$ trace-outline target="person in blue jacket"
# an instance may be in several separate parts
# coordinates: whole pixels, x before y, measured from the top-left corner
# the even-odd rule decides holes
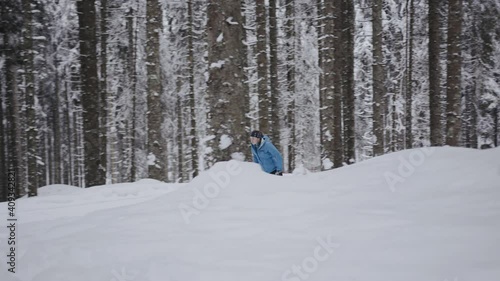
[[[256,130],[251,132],[250,138],[251,140],[251,149],[253,157],[253,161],[261,165],[262,170],[268,173],[282,176],[283,168],[283,162],[282,157],[280,153],[277,149],[270,141],[268,136],[259,131]]]

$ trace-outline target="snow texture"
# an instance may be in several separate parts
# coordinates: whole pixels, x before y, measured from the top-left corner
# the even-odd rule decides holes
[[[210,64],[210,68],[222,68],[222,67],[225,63],[225,61],[224,60],[220,60],[216,62]]]
[[[220,149],[223,150],[227,148],[231,145],[233,140],[232,139],[229,135],[225,135],[225,134],[221,136],[219,146]]]
[[[91,280],[150,281],[263,281],[267,280],[370,281],[445,281],[497,281],[500,275],[500,148],[484,151],[445,147],[425,151],[417,149],[394,153],[330,171],[280,177],[263,173],[257,164],[234,161],[219,162],[187,184],[169,184],[151,180],[81,189],[61,185],[41,187],[39,197],[17,199],[17,274],[7,272],[6,253],[2,252],[0,259],[0,280],[45,281],[87,281]],[[6,251],[6,227],[1,227],[1,250]],[[6,222],[8,212],[0,212],[0,221]],[[7,211],[7,203],[0,203],[0,208]]]
[[[224,37],[223,33],[221,32],[217,39],[215,40],[219,43],[222,42]]]

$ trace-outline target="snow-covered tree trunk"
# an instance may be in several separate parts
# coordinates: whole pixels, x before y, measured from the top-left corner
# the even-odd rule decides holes
[[[189,97],[189,113],[190,123],[188,139],[189,141],[189,151],[191,155],[191,165],[192,169],[191,173],[191,177],[196,177],[199,171],[198,154],[198,144],[196,114],[195,82],[195,72],[194,43],[193,43],[195,35],[193,27],[194,18],[193,5],[193,0],[187,0],[188,10],[188,31],[187,29],[188,37],[188,58],[189,92],[188,99]]]
[[[53,162],[53,166],[54,184],[63,184],[65,180],[63,173],[63,171],[68,169],[68,167],[62,165],[61,152],[63,150],[62,145],[62,133],[63,129],[64,119],[61,115],[62,108],[60,83],[59,66],[59,58],[57,53],[54,54],[54,67],[55,69],[54,74],[55,78],[54,89],[54,106],[52,107],[53,123],[53,153],[54,157]]]
[[[321,141],[323,169],[329,169],[337,164],[335,160],[337,155],[336,153],[337,137],[336,127],[337,123],[336,108],[337,99],[335,86],[338,86],[338,75],[341,73],[334,68],[337,67],[335,59],[335,46],[336,40],[334,39],[336,30],[335,21],[335,11],[337,7],[334,7],[333,1],[325,1],[322,5],[318,4],[318,25],[317,30],[319,31],[318,36],[318,48],[322,50],[318,52],[321,57],[318,64],[321,65],[320,82],[322,77],[322,89],[319,90],[320,96],[320,115]]]
[[[286,90],[288,97],[288,105],[286,111],[286,120],[288,132],[288,154],[287,158],[288,162],[288,171],[292,172],[295,167],[296,138],[295,113],[295,105],[296,91],[295,76],[296,66],[295,56],[296,48],[295,5],[295,0],[286,0],[285,5],[285,23],[284,28],[285,28],[286,68]]]
[[[265,1],[263,0],[256,0],[256,23],[257,43],[255,51],[256,51],[258,85],[259,113],[259,129],[265,134],[271,133],[272,129],[269,118],[270,116],[270,102],[268,88],[268,68],[269,68],[267,52],[267,17]]]
[[[432,146],[438,146],[442,145],[441,106],[441,90],[440,83],[441,72],[439,60],[440,60],[440,46],[441,42],[440,25],[440,8],[439,1],[428,0],[429,8],[428,16],[429,24],[429,51],[428,49],[429,57],[429,95],[430,103],[429,101],[430,119],[430,142]]]
[[[22,22],[21,21],[21,7],[18,1],[9,1],[0,6],[2,11],[1,18],[3,29],[3,53],[5,57],[4,66],[5,72],[5,106],[6,104],[7,137],[6,144],[8,161],[6,163],[7,169],[16,172],[14,177],[16,184],[16,197],[24,196],[25,180],[23,173],[26,169],[22,160],[21,149],[22,140],[20,116],[22,108],[20,104],[20,99],[21,93],[18,87],[18,80],[19,60],[21,47],[20,40]]]
[[[28,185],[28,195],[29,197],[37,195],[38,182],[37,171],[37,139],[38,130],[35,121],[35,92],[34,60],[33,37],[32,4],[30,0],[23,0],[22,3],[23,7],[24,25],[24,34],[23,38],[24,42],[23,58],[25,81],[26,111],[27,131],[26,129],[27,139],[27,159],[28,177],[27,181]]]
[[[130,85],[131,116],[131,120],[127,121],[129,129],[129,136],[130,141],[129,146],[129,160],[128,165],[130,165],[128,180],[130,182],[136,181],[137,172],[135,155],[136,149],[136,97],[137,71],[136,63],[137,57],[136,51],[137,25],[136,17],[134,15],[134,11],[131,6],[127,14],[127,24],[126,24],[128,44],[127,57],[127,72]]]
[[[158,0],[148,0],[146,12],[146,46],[147,88],[147,111],[148,161],[148,173],[150,178],[163,181],[167,180],[166,144],[162,135],[163,116],[164,112],[163,109],[161,81],[160,50],[160,33],[162,29],[162,9]]]
[[[458,146],[460,139],[460,132],[461,122],[460,118],[461,114],[461,62],[462,64],[461,45],[462,17],[462,0],[449,0],[448,17],[448,37],[447,46],[448,50],[447,61],[447,92],[446,96],[447,100],[446,115],[447,113],[446,132],[446,144],[452,146]]]
[[[108,124],[108,112],[111,108],[108,109],[108,89],[107,80],[108,73],[107,69],[108,59],[107,50],[108,42],[108,0],[100,0],[100,69],[99,100],[99,104],[98,108],[99,112],[99,159],[100,167],[103,171],[105,179],[103,180],[106,182],[108,164],[107,166],[107,149],[108,141],[107,136],[109,131],[112,137],[112,140],[110,152],[112,160],[109,166],[111,170],[109,174],[112,182],[117,182],[116,165],[116,159],[113,159],[113,156],[116,156],[116,129],[111,129],[110,126],[114,127],[111,121]]]
[[[406,67],[407,75],[407,81],[405,101],[405,148],[409,149],[413,147],[413,128],[412,124],[413,120],[412,116],[413,104],[413,62],[414,51],[413,50],[413,36],[414,24],[415,20],[414,19],[415,15],[414,10],[414,0],[408,0],[407,3],[407,69]]]
[[[99,139],[100,132],[99,113],[99,95],[97,61],[96,13],[95,0],[78,0],[77,5],[79,24],[80,60],[80,71],[82,95],[83,117],[84,139],[84,151],[85,183],[85,187],[105,184],[106,175],[105,172],[105,166],[102,166],[100,155],[101,155]]]
[[[375,156],[383,155],[385,146],[384,143],[384,98],[386,94],[384,83],[385,83],[384,59],[382,49],[383,45],[382,12],[383,0],[374,0],[372,6],[372,21],[373,67],[373,115],[372,119],[373,129],[373,133],[375,138],[375,142],[373,146],[373,152]]]
[[[354,163],[356,158],[355,153],[355,94],[354,88],[355,84],[354,75],[354,45],[355,19],[354,0],[343,0],[342,5],[343,17],[342,24],[341,43],[340,47],[343,52],[342,55],[343,63],[343,70],[341,74],[342,80],[342,84],[343,122],[343,134],[344,160],[347,164]]]
[[[216,162],[233,158],[242,159],[249,156],[248,137],[249,119],[245,116],[249,109],[248,89],[245,83],[246,79],[244,69],[246,62],[244,40],[244,25],[240,1],[222,1],[210,0],[207,9],[208,20],[207,25],[208,55],[209,72],[207,92],[208,110],[207,122],[209,126],[208,131],[209,140],[207,145],[210,149],[207,162],[211,166]]]
[[[344,158],[342,118],[342,76],[345,65],[344,64],[344,52],[341,40],[343,31],[343,24],[344,18],[342,8],[342,4],[343,0],[334,0],[330,4],[326,4],[327,10],[333,9],[327,13],[333,16],[333,28],[332,39],[327,41],[333,55],[333,59],[331,73],[333,88],[332,86],[333,94],[333,105],[332,109],[333,119],[333,164],[335,168],[341,167],[344,162]]]
[[[276,0],[269,0],[269,40],[270,60],[269,64],[270,74],[270,121],[271,127],[269,132],[274,145],[282,152],[280,134],[281,130],[279,113],[280,113],[279,101],[281,100],[280,96],[278,76],[278,37],[277,14]]]

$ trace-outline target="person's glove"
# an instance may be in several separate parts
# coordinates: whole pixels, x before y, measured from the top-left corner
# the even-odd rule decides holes
[[[282,176],[283,175],[281,171],[278,171],[274,170],[276,171],[271,172],[271,174],[278,175],[278,176]]]

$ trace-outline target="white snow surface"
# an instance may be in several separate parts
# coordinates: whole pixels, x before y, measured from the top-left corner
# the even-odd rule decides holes
[[[500,281],[500,149],[478,150],[444,147],[425,153],[415,149],[386,155],[331,171],[283,177],[264,174],[257,164],[232,161],[218,163],[187,184],[168,184],[149,179],[127,184],[118,184],[82,189],[61,185],[46,186],[39,190],[40,197],[17,199],[16,274],[7,271],[6,248],[7,227],[0,227],[0,280],[47,281],[275,281],[283,280],[360,281]],[[7,225],[7,203],[0,203],[0,221]],[[389,172],[401,177],[397,184],[390,186],[385,176]],[[187,219],[180,206],[187,207],[190,212]],[[425,158],[416,162],[417,154]],[[403,167],[408,162],[413,168]]]

